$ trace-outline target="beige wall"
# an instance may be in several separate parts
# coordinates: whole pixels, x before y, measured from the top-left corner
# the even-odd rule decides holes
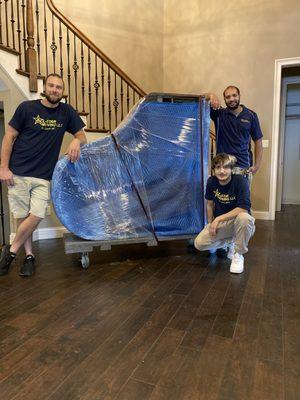
[[[162,90],[163,84],[163,0],[53,0],[56,7],[76,26],[84,33],[133,80],[146,92]]]
[[[271,139],[273,99],[274,61],[281,58],[296,57],[300,55],[300,0],[242,0],[235,2],[224,0],[165,0],[165,8],[164,21],[165,26],[164,43],[164,91],[196,93],[210,91],[221,95],[223,88],[230,84],[234,84],[240,87],[243,103],[258,113],[265,139]],[[271,145],[264,152],[263,164],[254,181],[253,194],[253,208],[260,211],[268,210],[269,192]]]

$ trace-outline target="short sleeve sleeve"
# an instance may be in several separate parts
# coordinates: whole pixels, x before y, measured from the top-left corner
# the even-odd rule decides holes
[[[213,188],[212,181],[212,177],[209,177],[207,181],[206,188],[205,196],[206,200],[212,200],[214,199]]]
[[[69,133],[74,134],[81,130],[85,125],[84,123],[78,114],[73,107],[70,106],[69,113],[69,120],[68,124],[67,129],[66,129]]]
[[[24,126],[26,119],[26,107],[24,102],[23,101],[17,108],[13,116],[9,122],[8,124],[19,132],[24,128]]]
[[[216,122],[219,116],[220,112],[219,108],[218,110],[216,110],[211,107],[210,110],[210,118],[215,122]]]
[[[246,211],[250,211],[251,207],[250,196],[250,191],[248,182],[246,178],[242,176],[238,175],[234,176],[239,179],[236,179],[236,196],[237,200],[236,207],[242,208],[248,210]]]
[[[259,120],[256,113],[253,113],[253,116],[251,130],[251,136],[254,141],[262,138],[263,136],[260,126]]]

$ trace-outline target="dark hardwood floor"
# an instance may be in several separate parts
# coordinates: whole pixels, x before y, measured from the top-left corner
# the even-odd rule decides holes
[[[246,257],[245,272],[241,275],[230,275],[228,260],[214,258],[188,250],[185,242],[169,242],[150,249],[143,245],[118,246],[109,252],[97,251],[91,254],[91,266],[87,272],[80,268],[76,255],[64,255],[62,240],[48,240],[35,244],[37,256],[37,274],[32,278],[26,279],[18,277],[18,270],[22,259],[21,255],[7,276],[0,278],[0,400],[199,400],[300,400],[300,326],[299,322],[300,286],[300,206],[289,206],[277,214],[276,222],[257,221],[257,230]]]

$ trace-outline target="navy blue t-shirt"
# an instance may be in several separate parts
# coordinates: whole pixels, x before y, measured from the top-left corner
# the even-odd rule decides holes
[[[233,155],[237,158],[237,166],[243,168],[248,168],[253,165],[253,158],[251,150],[251,137],[254,141],[262,138],[262,134],[257,114],[243,105],[243,110],[236,116],[227,108],[221,108],[217,110],[211,109],[211,119],[214,121],[217,141],[217,154],[221,153],[225,153]]]
[[[235,208],[238,207],[242,208],[250,212],[251,207],[249,185],[247,180],[244,176],[240,175],[232,175],[231,180],[228,184],[224,185],[220,185],[218,179],[214,176],[209,177],[207,181],[205,198],[208,200],[213,200],[214,204],[214,217],[222,215],[229,212]]]
[[[63,103],[54,108],[50,108],[43,105],[40,100],[24,101],[19,105],[9,123],[10,127],[11,126],[19,132],[13,146],[9,167],[15,175],[33,177],[50,180],[58,158],[64,134],[67,131],[74,134],[81,130],[85,125],[78,114],[70,105]]]

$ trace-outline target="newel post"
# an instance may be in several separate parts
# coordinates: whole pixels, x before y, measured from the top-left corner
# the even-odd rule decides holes
[[[37,87],[37,58],[36,51],[34,47],[34,20],[33,13],[32,0],[26,0],[26,21],[27,39],[26,60],[26,71],[29,72],[29,90],[32,92],[37,92],[38,88]]]

